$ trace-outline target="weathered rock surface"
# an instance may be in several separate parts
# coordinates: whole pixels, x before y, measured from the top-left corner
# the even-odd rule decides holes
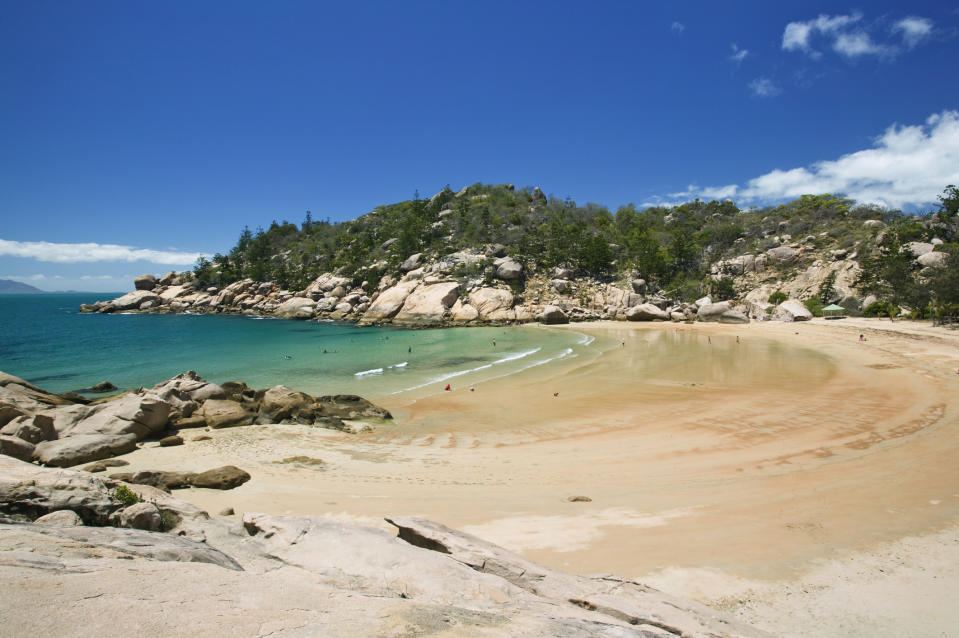
[[[521,279],[523,275],[523,265],[515,259],[510,257],[503,257],[494,261],[495,271],[496,277],[502,280],[509,281],[515,281]]]
[[[195,475],[191,482],[192,486],[202,488],[226,490],[235,488],[250,480],[250,474],[234,466],[224,466],[222,467],[209,470]]]
[[[205,563],[229,570],[242,571],[240,565],[230,557],[206,544],[175,535],[111,527],[37,525],[38,524],[0,524],[0,546],[9,551],[10,555],[0,562],[0,570],[7,574],[10,567],[25,567],[54,574],[93,572],[102,574],[115,567],[117,559],[144,559],[152,561]],[[121,635],[110,630],[109,626],[104,626],[105,635]],[[90,560],[102,561],[94,565],[83,565]]]
[[[135,472],[112,473],[109,478],[132,484],[147,485],[168,492],[173,489],[183,489],[191,486],[196,473],[191,472],[143,470]]]
[[[156,304],[160,298],[159,296],[150,290],[136,290],[136,291],[128,293],[110,302],[109,306],[109,310],[114,311],[126,311],[139,309],[147,303]]]
[[[0,435],[0,454],[9,456],[24,461],[28,462],[32,460],[35,447],[33,444],[20,438],[6,435]]]
[[[909,242],[903,245],[903,249],[911,254],[915,257],[919,257],[933,251],[935,247],[934,243],[920,242]]]
[[[141,502],[127,507],[119,512],[119,520],[122,527],[141,530],[152,531],[160,531],[162,526],[160,513],[157,507],[150,503]]]
[[[766,254],[772,263],[781,264],[786,264],[794,262],[799,255],[799,251],[788,246],[780,246],[767,250]]]
[[[13,419],[0,429],[0,434],[16,437],[33,444],[48,440],[54,440],[59,437],[54,427],[52,417],[42,414],[20,416]]]
[[[128,461],[120,459],[105,459],[91,464],[81,468],[83,471],[96,473],[97,472],[102,472],[111,467],[120,467],[129,465]]]
[[[136,290],[142,290],[149,291],[154,289],[157,284],[157,280],[155,276],[151,274],[145,274],[139,276],[134,279],[134,285]]]
[[[37,518],[34,522],[38,524],[42,524],[65,527],[82,526],[84,521],[72,510],[59,510],[44,515]]]
[[[788,299],[778,305],[775,312],[779,320],[786,321],[806,321],[814,318],[810,310],[800,301],[793,299]]]
[[[141,393],[129,393],[107,403],[91,407],[82,418],[71,426],[58,427],[60,436],[74,436],[82,434],[105,434],[110,435],[133,434],[138,440],[164,430],[170,416],[172,405],[149,390]]]
[[[479,314],[478,310],[468,303],[458,298],[450,310],[450,317],[455,322],[463,324],[475,321],[479,318]]]
[[[37,445],[34,451],[33,458],[43,464],[58,467],[69,467],[131,452],[136,448],[137,438],[134,434],[73,434],[68,437],[52,441],[46,441]]]
[[[705,304],[699,307],[696,315],[697,321],[727,323],[734,324],[749,323],[748,317],[744,314],[736,310],[732,309],[729,303],[724,301],[712,304]]]
[[[199,411],[199,415],[205,419],[207,426],[214,429],[247,425],[251,424],[254,419],[254,415],[237,402],[225,399],[210,399],[205,402]]]
[[[318,415],[350,420],[369,419],[391,419],[392,415],[385,409],[372,403],[366,399],[356,395],[331,395],[316,398],[312,406]]]
[[[132,484],[150,486],[168,492],[173,489],[181,489],[191,487],[200,487],[210,489],[226,490],[236,488],[251,479],[250,474],[234,466],[223,466],[200,473],[190,472],[146,470],[130,473],[111,473],[110,478]]]
[[[399,270],[403,272],[409,272],[416,269],[420,267],[421,259],[422,255],[420,252],[415,254],[411,255],[400,264]]]
[[[561,308],[548,304],[538,316],[538,320],[545,324],[569,324],[569,318]]]
[[[947,253],[943,252],[928,252],[919,256],[915,261],[924,267],[945,267],[947,263],[948,257]]]
[[[507,289],[484,287],[470,292],[468,298],[470,306],[476,309],[480,319],[491,321],[510,320],[515,318],[515,314],[512,310],[515,300],[513,293]]]
[[[545,600],[563,601],[607,618],[625,621],[632,627],[645,632],[637,635],[660,636],[761,636],[765,634],[719,614],[714,610],[700,604],[671,596],[638,583],[613,576],[588,577],[553,571],[476,537],[421,518],[409,517],[395,517],[386,519],[399,529],[398,537],[414,546],[437,552],[480,573],[497,577],[524,592]]]
[[[116,520],[116,513],[125,506],[113,495],[116,487],[122,484],[116,480],[104,479],[83,471],[45,468],[0,455],[0,515],[10,515],[33,520],[48,513],[64,510],[74,511],[86,525],[112,525]],[[151,502],[160,509],[179,519],[192,521],[207,519],[208,515],[189,503],[172,498],[163,491],[148,485],[126,485],[143,500]]]
[[[614,576],[584,577],[552,571],[481,540],[420,519],[395,518],[401,536],[322,518],[244,514],[242,525],[201,515],[190,518],[179,529],[187,535],[105,526],[115,522],[151,527],[162,523],[156,512],[189,511],[190,507],[161,492],[125,509],[112,499],[109,484],[82,472],[51,470],[0,458],[0,516],[34,519],[53,504],[49,499],[33,509],[5,499],[10,484],[35,491],[53,486],[84,499],[76,501],[82,513],[102,504],[100,516],[81,516],[88,526],[61,526],[31,523],[0,522],[0,582],[17,584],[6,588],[0,607],[4,618],[3,631],[12,635],[73,635],[79,622],[87,634],[101,636],[202,634],[253,637],[268,631],[276,635],[375,636],[399,637],[408,635],[693,638],[769,638],[765,634],[716,611]],[[119,602],[138,592],[149,591],[150,602],[135,613],[114,614]]]
[[[376,323],[391,319],[400,311],[411,292],[420,284],[417,280],[402,281],[396,285],[385,290],[372,302],[360,320],[360,323]]]
[[[429,285],[421,286],[408,295],[401,309],[394,317],[394,323],[403,324],[416,324],[420,325],[441,323],[458,297],[459,284],[455,282],[442,282]]]
[[[309,319],[313,317],[315,304],[312,299],[299,297],[295,297],[284,302],[276,308],[275,315],[280,318],[301,319]]]
[[[651,303],[644,303],[626,310],[626,319],[630,321],[664,321],[670,318],[668,314],[657,306]]]

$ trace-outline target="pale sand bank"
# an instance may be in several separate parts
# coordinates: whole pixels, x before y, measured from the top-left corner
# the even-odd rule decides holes
[[[227,506],[243,511],[329,515],[380,526],[384,515],[420,515],[476,534],[548,565],[580,573],[615,572],[723,607],[785,636],[866,636],[882,631],[907,636],[957,635],[955,612],[936,597],[959,591],[959,417],[959,332],[902,322],[850,319],[799,324],[765,323],[746,326],[597,323],[565,327],[595,336],[600,356],[585,356],[530,370],[521,375],[425,396],[410,404],[379,399],[398,416],[398,425],[358,437],[300,426],[260,426],[210,432],[213,440],[172,448],[144,448],[129,456],[133,469],[204,469],[229,462],[248,470],[254,479],[233,491],[185,490],[177,494],[214,513]],[[281,462],[297,455],[322,460],[322,464]],[[592,502],[567,502],[572,495],[588,495]],[[677,352],[675,360],[656,358],[664,352]]]

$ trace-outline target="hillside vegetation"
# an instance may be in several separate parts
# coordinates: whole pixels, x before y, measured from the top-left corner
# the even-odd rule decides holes
[[[707,293],[718,299],[742,299],[759,284],[781,284],[799,275],[804,263],[820,260],[850,259],[858,266],[854,284],[861,296],[873,295],[881,306],[872,312],[894,313],[904,306],[918,314],[957,312],[957,216],[959,192],[953,185],[944,189],[939,210],[918,217],[832,195],[805,195],[781,206],[739,209],[732,201],[693,201],[677,206],[640,209],[629,203],[613,212],[600,205],[548,197],[539,189],[477,183],[456,193],[447,187],[429,199],[419,198],[381,206],[353,220],[340,223],[313,220],[309,212],[301,224],[274,221],[267,229],[243,230],[236,245],[226,254],[198,262],[193,272],[199,285],[221,287],[239,280],[270,281],[287,290],[303,290],[322,273],[332,272],[375,290],[381,279],[395,273],[409,256],[421,252],[425,261],[463,250],[508,254],[523,264],[527,279],[560,267],[579,277],[605,282],[642,277],[651,289],[675,300],[690,301]],[[806,259],[773,260],[774,270],[760,278],[748,276],[742,258],[791,245]],[[933,242],[929,251],[952,255],[952,267],[926,268],[916,261],[916,245]],[[841,301],[827,272],[807,305]],[[462,264],[453,276],[492,278],[480,265]],[[513,284],[514,291],[522,291],[523,281]],[[933,265],[945,266],[945,258]]]

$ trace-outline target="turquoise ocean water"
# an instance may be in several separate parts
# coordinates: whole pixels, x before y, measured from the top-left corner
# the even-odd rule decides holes
[[[122,388],[151,386],[189,369],[216,383],[238,379],[257,389],[282,384],[316,395],[347,393],[373,398],[440,391],[446,383],[466,385],[589,353],[593,339],[577,332],[530,327],[461,328],[412,330],[383,327],[359,327],[343,323],[307,322],[223,315],[79,314],[78,305],[117,296],[106,293],[80,294],[0,295],[0,369],[54,392],[73,391],[106,380]]]

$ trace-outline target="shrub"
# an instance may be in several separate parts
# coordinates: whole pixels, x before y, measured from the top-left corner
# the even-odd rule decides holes
[[[863,310],[863,315],[867,317],[877,317],[886,316],[891,319],[900,313],[900,308],[891,302],[883,301],[878,301],[871,304]]]
[[[175,527],[180,521],[180,517],[175,512],[168,510],[160,509],[161,527],[161,531],[169,531]]]
[[[780,290],[773,293],[768,297],[768,302],[772,304],[777,305],[788,299],[788,295],[784,292]]]
[[[712,280],[709,285],[711,295],[718,301],[728,300],[735,297],[735,290],[732,278],[723,277],[717,280]]]
[[[113,493],[114,498],[120,502],[125,506],[130,506],[141,502],[141,500],[137,494],[125,486],[120,484]]]
[[[822,317],[823,315],[822,308],[823,310],[823,305],[819,298],[814,297],[804,301],[804,304],[809,311],[816,317]]]

